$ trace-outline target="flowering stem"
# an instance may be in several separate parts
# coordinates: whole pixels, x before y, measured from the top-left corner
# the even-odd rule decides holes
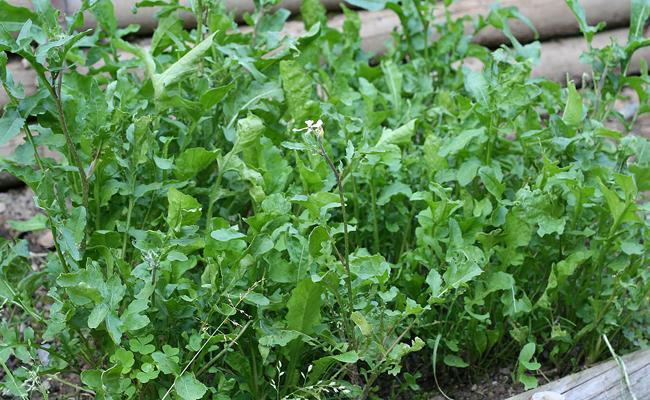
[[[344,254],[342,258],[342,262],[346,271],[346,282],[349,307],[348,311],[349,313],[348,317],[351,317],[353,310],[353,299],[350,266],[349,265],[349,234],[347,220],[347,216],[342,181],[340,173],[327,153],[322,142],[322,131],[321,134],[317,135],[318,141],[322,155],[335,176],[338,189],[342,213],[344,236]],[[351,335],[351,338],[354,342],[354,335]]]

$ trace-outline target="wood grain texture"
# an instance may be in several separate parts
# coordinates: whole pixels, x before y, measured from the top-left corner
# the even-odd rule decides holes
[[[587,50],[587,45],[582,37],[573,37],[542,42],[540,63],[534,67],[532,73],[533,77],[543,77],[560,82],[566,82],[567,77],[579,82],[584,74],[590,74],[591,70],[588,65],[580,63],[579,58],[581,53]],[[23,84],[26,94],[32,94],[36,90],[37,84],[35,73],[21,62],[15,61],[9,63],[8,68],[12,74],[15,81]],[[595,35],[593,42],[594,48],[599,48],[607,45],[612,40],[622,43],[626,40],[627,34],[626,28],[603,32]],[[650,47],[641,49],[635,53],[631,66],[628,72],[632,74],[637,73],[640,69],[640,63],[642,59],[650,64]],[[367,50],[373,50],[376,46],[366,44],[370,40],[389,39],[389,35],[383,36],[375,31],[362,31],[362,40]],[[0,87],[0,107],[7,103],[8,99],[4,89]],[[475,69],[480,69],[481,65],[469,58],[466,64]],[[145,46],[149,43],[148,39],[139,40],[139,44]],[[124,55],[124,58],[130,58],[132,55]],[[288,34],[293,34],[293,32],[284,32]]]
[[[568,75],[569,79],[580,80],[583,74],[590,72],[589,66],[579,63],[579,55],[588,48],[581,36],[543,42],[540,64],[533,69],[533,76],[544,77],[563,83]],[[502,0],[501,6],[517,6],[522,14],[528,17],[537,28],[541,38],[547,38],[578,33],[578,27],[575,18],[563,0]],[[391,33],[400,28],[400,21],[396,14],[389,10],[374,12],[360,12],[362,47],[367,51],[378,54],[382,52],[391,38]],[[617,26],[629,22],[630,1],[582,0],[588,20],[592,24],[605,20],[609,26]],[[452,17],[487,15],[494,0],[460,0],[451,6]],[[14,61],[8,66],[16,81],[24,84],[26,94],[34,93],[37,82],[33,72],[20,63]],[[130,0],[122,3],[116,8],[123,23],[141,22],[146,24],[155,21],[152,9],[144,9],[151,13],[147,16],[128,13],[124,14],[125,7],[135,1]],[[612,39],[622,43],[627,38],[627,29],[623,28],[600,33],[594,37],[594,48],[602,47],[608,44]],[[475,38],[477,42],[487,45],[503,43],[505,39],[501,33],[493,29],[486,29]],[[518,39],[524,42],[533,39],[532,32],[526,25],[516,21],[511,23],[511,28]],[[306,32],[301,21],[290,21],[285,26],[284,35],[299,36]],[[650,48],[645,48],[636,53],[630,73],[638,72],[641,58],[650,62]],[[243,12],[252,5],[251,1],[228,0],[229,6]],[[339,14],[330,18],[328,25],[335,29],[342,29],[345,17]],[[8,102],[6,94],[0,87],[0,107]],[[287,0],[283,4],[294,9],[298,6],[299,0]],[[340,0],[326,0],[326,4],[331,7],[336,6]],[[29,3],[25,0],[11,0],[15,3]],[[68,0],[68,8],[77,0]],[[436,18],[442,18],[439,10]]]
[[[512,397],[507,400],[530,400],[533,394],[542,391],[551,391],[564,394],[567,400],[627,400],[632,398],[624,383],[622,373],[616,361],[612,360],[597,365],[588,369],[550,383],[533,390]],[[637,400],[650,400],[650,349],[647,350],[641,350],[623,357],[625,365],[630,381],[632,391],[635,395]]]
[[[517,7],[521,14],[530,19],[542,39],[574,34],[578,32],[578,23],[566,4],[565,0],[502,0],[498,2],[502,7]],[[630,2],[626,0],[581,0],[588,22],[592,25],[602,21],[606,22],[609,29],[622,26],[629,22],[630,12]],[[140,34],[151,33],[157,24],[155,14],[159,9],[155,7],[139,8],[136,13],[131,12],[137,0],[115,1],[115,12],[120,28],[132,24],[140,24]],[[361,11],[362,26],[367,38],[374,36],[378,37],[377,47],[383,45],[383,39],[400,26],[399,19],[395,13],[389,10],[375,12]],[[487,15],[494,4],[495,0],[457,0],[449,9],[452,17]],[[519,21],[510,21],[510,28],[518,39],[524,42],[534,40],[534,32],[525,24]],[[239,15],[254,11],[253,0],[225,0],[225,7]],[[479,42],[490,45],[495,45],[503,42],[506,38],[496,29],[487,29],[478,35]],[[78,10],[82,0],[58,0],[59,8],[70,14]],[[302,0],[283,0],[280,6],[295,12],[299,10]],[[340,12],[340,0],[321,0],[322,4],[329,10]],[[191,13],[181,13],[180,16],[189,28],[196,24]],[[342,26],[343,16],[339,15],[331,19],[331,25],[337,27]],[[9,3],[22,6],[30,6],[31,0],[9,0]],[[434,13],[435,20],[444,21],[444,13],[439,6]],[[86,22],[86,28],[92,28],[96,23],[89,13]],[[289,31],[302,30],[302,23],[297,21],[295,26],[289,27]],[[189,5],[189,0],[180,0],[181,5]],[[471,23],[466,28],[471,31]]]
[[[122,0],[114,2],[114,8],[119,27],[125,27],[131,24],[137,24],[141,26],[140,33],[145,34],[151,33],[155,28],[157,24],[156,13],[160,11],[160,7],[151,7],[139,8],[135,13],[131,11],[139,0]],[[234,12],[236,16],[240,17],[245,13],[249,13],[254,11],[254,4],[252,0],[225,0],[224,5],[227,9]],[[59,0],[53,3],[56,7],[64,11],[68,14],[72,14],[80,9],[82,2],[81,0]],[[285,8],[293,12],[297,12],[302,4],[302,0],[283,0],[279,7]],[[193,14],[188,12],[183,12],[179,15],[187,27],[194,27],[196,24]],[[340,10],[340,0],[321,0],[321,2],[328,10]],[[85,28],[91,28],[95,26],[96,22],[93,16],[89,12],[85,16]],[[31,7],[31,0],[9,0],[9,4],[25,7]],[[191,3],[189,0],[179,0],[180,5],[189,7]]]

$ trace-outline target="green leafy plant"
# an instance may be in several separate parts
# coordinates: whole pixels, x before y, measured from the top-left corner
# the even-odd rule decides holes
[[[526,19],[513,8],[497,8],[475,22],[476,33],[489,26],[502,29],[513,45],[491,50],[474,43],[465,30],[468,19],[435,21],[432,10],[452,2],[350,2],[369,9],[390,7],[405,23],[385,55],[374,58],[360,49],[358,13],[345,8],[343,31],[327,28],[324,8],[315,0],[306,0],[301,6],[307,31],[301,38],[280,35],[290,12],[274,8],[276,1],[256,1],[256,11],[244,18],[250,30],[239,29],[218,0],[195,1],[190,10],[174,2],[141,2],[140,6],[161,5],[158,27],[147,47],[124,40],[138,27],[117,28],[112,1],[89,1],[73,16],[63,17],[45,1],[34,1],[34,11],[0,4],[9,17],[0,24],[0,79],[11,100],[0,117],[0,143],[23,132],[26,140],[11,157],[0,160],[0,168],[22,179],[33,191],[44,216],[23,229],[51,229],[56,247],[43,264],[33,269],[26,240],[0,243],[0,297],[4,310],[0,326],[3,393],[25,398],[55,383],[71,393],[82,391],[100,398],[381,398],[393,385],[403,390],[421,390],[417,379],[433,365],[434,374],[444,368],[513,366],[513,377],[529,388],[537,385],[536,371],[544,364],[566,371],[608,355],[603,336],[620,352],[648,345],[648,278],[647,259],[650,146],[646,138],[630,134],[639,115],[648,112],[649,77],[645,66],[637,77],[627,73],[634,52],[650,43],[641,33],[648,17],[644,2],[634,1],[629,42],[590,50],[582,56],[594,69],[582,88],[529,77],[540,43],[520,44],[508,30],[507,19]],[[38,73],[38,91],[27,97],[6,66],[15,56],[24,60]],[[636,92],[641,105],[629,120],[613,107],[627,86]],[[599,27],[587,26],[578,1],[570,5],[589,43]],[[194,11],[198,28],[186,32],[176,16],[179,11]],[[96,30],[79,31],[87,11],[99,21]],[[461,65],[469,57],[478,58],[485,67],[478,72]],[[402,376],[407,384],[378,378],[385,375]],[[43,146],[58,157],[41,156]],[[621,121],[620,131],[607,123]]]

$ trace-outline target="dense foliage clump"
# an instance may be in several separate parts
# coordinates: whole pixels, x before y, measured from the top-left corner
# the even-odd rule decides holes
[[[650,143],[630,133],[638,116],[649,111],[650,79],[645,65],[639,77],[626,75],[633,52],[650,42],[641,34],[648,15],[641,1],[634,1],[629,42],[590,50],[582,56],[594,69],[581,90],[529,75],[539,56],[539,42],[522,45],[508,32],[506,20],[523,17],[511,8],[494,9],[489,16],[473,21],[476,33],[488,26],[503,29],[513,45],[492,50],[473,43],[466,19],[434,21],[433,10],[445,10],[449,3],[406,0],[387,4],[405,22],[384,56],[374,56],[361,50],[359,14],[346,8],[342,32],[327,27],[324,9],[317,0],[306,0],[301,9],[307,33],[296,39],[279,34],[290,13],[264,0],[244,19],[252,28],[241,31],[218,1],[193,1],[199,27],[187,32],[177,16],[178,4],[165,4],[150,45],[137,45],[125,40],[137,27],[117,28],[112,2],[103,0],[83,3],[99,22],[96,29],[82,32],[83,12],[64,18],[45,1],[34,1],[35,12],[0,3],[8,19],[0,24],[0,78],[11,99],[0,120],[0,143],[24,131],[26,141],[0,167],[28,183],[45,215],[27,223],[25,229],[51,228],[56,245],[44,265],[33,269],[26,241],[0,243],[0,301],[3,305],[0,348],[4,393],[23,398],[46,392],[53,383],[107,398],[257,399],[382,397],[433,385],[418,378],[450,368],[513,366],[513,379],[533,388],[541,362],[565,371],[609,355],[605,340],[620,352],[647,345],[649,336],[648,205],[646,193],[650,188]],[[39,91],[27,97],[5,67],[16,56],[29,63],[39,76]],[[635,90],[642,106],[627,120],[613,106],[625,86]],[[600,27],[588,27],[578,2],[568,1],[588,42]],[[480,72],[463,65],[469,56],[483,62]],[[59,154],[56,158],[40,156],[39,146]],[[618,130],[605,122],[619,120]]]

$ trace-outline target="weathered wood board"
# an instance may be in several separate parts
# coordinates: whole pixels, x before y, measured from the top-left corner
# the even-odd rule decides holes
[[[512,397],[507,400],[530,400],[534,393],[545,391],[551,391],[562,394],[569,400],[628,400],[633,398],[625,383],[621,369],[615,360],[610,360],[588,369],[550,383],[533,390]],[[650,349],[638,351],[623,357],[623,361],[628,375],[631,391],[637,400],[650,400]]]

